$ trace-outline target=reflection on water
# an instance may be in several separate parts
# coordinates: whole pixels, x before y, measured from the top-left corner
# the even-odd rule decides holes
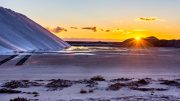
[[[73,46],[69,48],[65,51],[82,51],[80,52],[84,51],[86,52],[99,51],[128,51],[128,49],[127,48],[113,47],[92,47],[88,46],[90,47],[78,46]]]
[[[83,47],[85,46],[73,46],[65,50],[61,51],[59,51],[60,53],[65,54],[69,53],[73,53],[75,55],[98,55],[96,54],[101,55],[151,55],[168,56],[172,56],[169,54],[174,53],[172,54],[176,53],[180,53],[180,49],[176,48],[152,48],[154,47],[148,48],[131,48],[115,47],[101,47],[89,46]],[[73,54],[69,54],[71,55]]]
[[[77,51],[75,52],[79,51],[83,52],[83,51],[87,52],[98,51],[146,51],[151,50],[156,51],[154,50],[163,51],[169,51],[180,50],[180,49],[176,48],[152,48],[154,47],[148,48],[131,48],[117,47],[104,47],[90,46],[73,46],[69,48],[64,50],[65,51]]]

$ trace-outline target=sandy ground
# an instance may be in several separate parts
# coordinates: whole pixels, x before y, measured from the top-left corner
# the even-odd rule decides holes
[[[28,80],[32,81],[37,80],[43,80],[37,82],[45,84],[38,87],[31,86],[33,87],[24,88],[20,87],[15,89],[25,92],[32,92],[36,91],[40,95],[36,97],[32,94],[21,93],[19,94],[0,94],[0,101],[7,101],[18,96],[23,97],[30,99],[40,99],[37,101],[47,101],[70,100],[75,99],[90,100],[90,98],[95,98],[92,100],[100,100],[104,99],[126,101],[125,99],[139,101],[140,98],[146,99],[154,101],[153,99],[157,99],[157,101],[165,100],[169,101],[170,100],[178,101],[180,94],[180,89],[175,86],[165,85],[161,85],[161,79],[166,80],[174,80],[179,83],[178,79],[180,79],[180,53],[179,49],[165,48],[154,48],[146,50],[138,50],[116,49],[95,49],[91,52],[90,50],[85,48],[81,49],[76,49],[55,53],[24,53],[18,54],[18,56],[0,66],[0,83],[1,85],[12,80]],[[107,80],[98,82],[97,89],[92,93],[81,94],[79,90],[83,89],[87,90],[88,89],[85,84],[75,84],[62,90],[48,91],[48,88],[44,86],[52,79],[64,79],[73,81],[74,80],[79,80],[88,79],[97,75],[101,75]],[[107,91],[106,88],[111,84],[109,81],[116,78],[133,78],[135,81],[139,79],[150,78],[153,80],[147,85],[141,87],[160,88],[164,88],[169,90],[161,91],[154,91],[153,96],[151,91],[143,91],[133,90],[128,87],[123,87],[117,91]],[[30,54],[31,56],[23,65],[19,66],[15,66],[17,62],[21,60],[26,54]],[[11,55],[0,55],[0,61],[5,59]],[[168,99],[161,99],[164,97],[168,97]]]

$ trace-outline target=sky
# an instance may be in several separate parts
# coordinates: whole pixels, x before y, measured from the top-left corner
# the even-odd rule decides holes
[[[0,6],[11,9],[15,11],[23,14],[41,25],[46,28],[54,34],[61,38],[65,40],[90,41],[122,41],[128,38],[141,37],[155,36],[161,39],[180,39],[180,12],[179,14],[180,6],[180,0],[0,0]]]

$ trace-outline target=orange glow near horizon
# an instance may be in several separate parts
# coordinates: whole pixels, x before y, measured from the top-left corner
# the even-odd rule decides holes
[[[118,27],[97,27],[97,31],[95,32],[92,30],[82,29],[83,26],[77,27],[79,29],[72,29],[68,26],[64,26],[61,28],[66,28],[67,30],[67,32],[61,31],[63,32],[57,33],[52,32],[59,37],[65,40],[67,40],[72,41],[70,40],[76,41],[74,40],[81,41],[105,41],[116,42],[120,42],[130,38],[136,38],[137,36],[141,38],[149,37],[150,36],[154,36],[160,39],[180,39],[180,29],[172,28],[174,29],[164,28],[162,24],[154,27],[153,25],[151,26],[148,27],[150,28],[140,28],[142,27],[136,28],[129,28],[128,25],[126,29],[126,25],[124,28]],[[56,27],[52,27],[50,28],[54,28]],[[160,27],[161,25],[162,27],[162,28]],[[106,31],[107,30],[109,31]],[[174,34],[171,34],[172,33]]]
[[[138,36],[142,38],[148,37],[150,36],[154,36],[160,39],[180,39],[180,29],[177,27],[176,26],[179,24],[171,23],[166,21],[152,22],[144,22],[132,21],[124,20],[124,23],[122,24],[113,23],[113,22],[116,22],[112,20],[112,24],[100,23],[96,23],[96,25],[90,24],[77,25],[61,24],[53,24],[57,26],[55,26],[54,27],[52,23],[48,24],[48,23],[42,23],[42,24],[44,24],[45,28],[49,28],[53,29],[60,25],[60,27],[67,29],[67,32],[61,31],[63,32],[57,33],[50,31],[59,37],[65,40],[71,41],[100,41],[117,42],[121,42],[127,39],[131,38],[135,38]],[[84,27],[96,27],[96,31],[94,31],[91,29],[81,29]],[[73,29],[70,27],[75,27],[78,29]],[[62,26],[65,25],[67,26]],[[172,26],[173,26],[175,27],[171,27]]]
[[[138,17],[133,17],[132,19],[126,18],[128,19],[121,19],[123,23],[118,23],[118,20],[116,19],[108,19],[108,22],[87,22],[80,22],[78,25],[77,23],[73,24],[66,22],[68,23],[59,23],[55,23],[55,21],[43,21],[41,20],[37,21],[38,23],[42,25],[46,28],[50,28],[53,29],[59,26],[63,28],[67,29],[67,32],[61,31],[63,32],[57,33],[52,32],[59,37],[65,40],[71,41],[100,41],[117,42],[121,42],[125,40],[130,38],[134,38],[138,36],[142,38],[148,37],[151,36],[157,37],[159,39],[169,39],[167,40],[174,39],[180,39],[180,34],[179,23],[175,22],[172,21],[174,20],[163,20],[165,21],[160,20],[151,22],[149,20],[148,22],[142,21],[136,21],[136,19],[134,19]],[[96,31],[94,31],[91,29],[81,29],[84,27],[96,27]],[[70,27],[75,27],[78,29],[73,29]]]

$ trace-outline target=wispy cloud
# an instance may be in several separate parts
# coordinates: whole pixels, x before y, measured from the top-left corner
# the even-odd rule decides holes
[[[111,32],[118,32],[116,33],[120,32],[124,32],[124,30],[119,28],[115,29],[106,29],[94,27],[84,27],[81,29],[91,30],[95,32],[101,31],[104,32],[108,32],[106,33]]]
[[[48,31],[49,29],[49,31],[54,33],[67,32],[67,29],[57,26],[56,28],[52,28],[51,30],[51,28],[47,28]]]
[[[121,28],[100,28],[95,26],[93,27],[77,27],[73,26],[75,27],[69,27],[69,30],[74,30],[75,29],[76,30],[77,29],[90,31],[97,32],[97,33],[100,32],[111,33],[115,33],[125,35],[135,33],[139,32],[137,33],[142,32],[140,33],[147,31],[147,29],[141,28],[134,29],[128,30]],[[52,28],[45,28],[54,33],[67,32],[67,29],[62,27],[56,26],[58,27]]]
[[[111,32],[111,30],[105,30],[105,32]]]
[[[122,29],[117,28],[117,29],[112,30],[112,32],[124,32],[124,30]]]
[[[84,27],[81,29],[92,30],[93,32],[97,32],[97,27]]]
[[[72,29],[78,29],[78,27],[69,27]]]
[[[111,30],[110,29],[106,29],[94,27],[82,27],[82,29],[88,30],[92,30],[94,32],[102,31],[103,32],[111,32]]]
[[[117,28],[115,29],[103,29],[103,31],[108,32],[119,33],[123,33],[124,31],[124,29]]]
[[[161,20],[159,18],[155,17],[140,17],[135,20],[140,21],[156,21]]]

